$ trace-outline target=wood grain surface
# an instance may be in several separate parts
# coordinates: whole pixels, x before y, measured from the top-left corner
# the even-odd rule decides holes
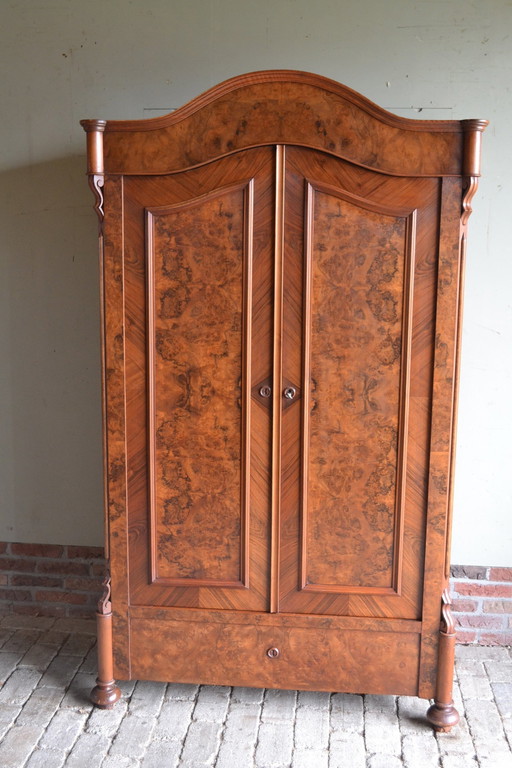
[[[356,630],[346,631],[298,627],[239,625],[226,623],[161,621],[133,619],[134,674],[141,679],[172,679],[177,682],[189,683],[201,680],[208,684],[337,691],[358,693],[363,690],[373,694],[397,694],[414,695],[416,688],[419,642],[419,635],[414,633],[384,633]],[[215,649],[214,661],[206,654],[193,652],[199,648]],[[278,648],[278,658],[268,658],[268,648]],[[147,654],[147,647],[154,648],[152,659]],[[155,633],[160,643],[154,644]]]
[[[250,434],[246,404],[250,372],[243,363],[250,338],[251,311],[245,296],[250,292],[251,245],[248,236],[252,229],[253,210],[250,184],[212,192],[198,199],[172,206],[147,210],[148,260],[149,348],[152,352],[149,370],[150,404],[150,483],[154,496],[152,504],[154,579],[186,584],[212,581],[244,584],[243,561],[247,523],[246,499],[250,499],[248,459],[243,437]]]
[[[307,496],[303,501],[309,511],[305,539],[304,585],[393,587],[394,529],[402,514],[396,503],[401,497],[401,489],[397,487],[399,452],[400,392],[404,280],[407,251],[407,217],[376,210],[347,199],[339,190],[311,186],[312,226],[310,252],[306,254],[311,270],[309,295],[304,296],[304,306],[310,306],[310,324],[304,331],[310,334],[308,433],[303,436],[308,445]]]
[[[261,144],[289,144],[316,148],[364,166],[396,175],[452,175],[460,173],[463,154],[463,128],[460,121],[424,121],[401,118],[384,110],[350,89],[331,80],[307,73],[284,71],[253,73],[230,80],[212,89],[181,109],[161,118],[136,121],[107,121],[104,135],[104,159],[106,172],[126,174],[168,173],[204,163],[227,154]]]
[[[107,178],[104,185],[104,192],[108,205],[103,228],[102,295],[104,306],[102,333],[105,449],[107,525],[112,589],[115,596],[112,607],[115,632],[113,645],[116,674],[122,678],[131,678],[131,658],[129,642],[129,564],[127,518],[126,514],[128,493],[125,394],[126,359],[125,354],[124,294],[123,209],[123,180],[119,178]]]
[[[419,688],[420,692],[430,690],[437,676],[439,609],[436,597],[438,590],[444,591],[448,584],[445,564],[440,568],[441,559],[446,563],[449,529],[451,522],[450,497],[451,467],[453,453],[457,360],[457,345],[460,328],[460,292],[462,288],[461,253],[460,243],[461,229],[460,221],[462,188],[461,180],[449,179],[442,182],[436,299],[435,339],[433,343],[433,392],[431,412],[431,433],[428,462],[428,505],[425,550],[425,575],[423,601],[423,630]]]
[[[272,183],[273,151],[263,148],[222,160],[211,166],[167,177],[129,178],[125,185],[126,222],[131,234],[127,249],[127,339],[130,346],[127,400],[132,411],[130,437],[133,441],[128,507],[132,601],[138,603],[260,610],[268,609],[270,446],[271,413],[254,386],[271,376],[272,359],[271,336]]]
[[[283,415],[283,442],[286,446],[286,459],[283,463],[283,499],[281,533],[281,610],[364,616],[398,616],[417,619],[421,616],[422,566],[417,567],[424,546],[427,488],[423,463],[428,452],[431,358],[435,301],[438,180],[428,179],[405,180],[374,173],[310,150],[291,148],[287,150],[285,333],[283,345],[284,377],[299,383],[304,394],[302,406],[287,408]]]
[[[103,238],[103,346],[106,494],[112,589],[114,667],[117,676],[221,684],[435,696],[450,707],[452,660],[439,637],[442,595],[446,588],[462,302],[463,259],[485,121],[414,121],[394,116],[348,88],[319,76],[285,70],[244,75],[220,84],[172,114],[149,121],[82,121],[88,136],[88,170]],[[102,639],[103,662],[110,644]]]

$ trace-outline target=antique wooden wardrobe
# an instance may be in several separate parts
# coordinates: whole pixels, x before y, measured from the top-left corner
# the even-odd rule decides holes
[[[447,729],[458,721],[451,694],[455,634],[447,596],[450,517],[459,340],[466,225],[479,174],[480,141],[486,120],[418,121],[397,117],[334,81],[302,72],[269,70],[229,79],[166,117],[131,121],[83,120],[88,142],[88,171],[99,217],[102,263],[104,396],[107,544],[110,572],[98,610],[99,676],[92,700],[109,708],[120,695],[112,677],[381,694],[407,694],[436,699],[427,716],[436,728]]]

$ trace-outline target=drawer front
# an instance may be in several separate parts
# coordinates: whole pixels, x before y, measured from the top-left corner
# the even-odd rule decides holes
[[[330,629],[262,624],[223,624],[218,622],[132,619],[130,637],[132,678],[175,682],[361,693],[417,695],[420,634],[415,633],[375,632],[352,629]]]

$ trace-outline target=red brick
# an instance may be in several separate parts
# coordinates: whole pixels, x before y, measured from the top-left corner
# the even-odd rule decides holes
[[[27,590],[7,589],[0,589],[0,600],[19,601],[29,600],[30,602],[33,598],[31,592]]]
[[[92,576],[96,576],[102,581],[105,575],[105,563],[103,562],[101,563],[95,563],[91,564],[91,572]]]
[[[476,611],[478,607],[478,603],[476,601],[459,599],[454,599],[452,602],[452,610],[455,612],[472,612]]]
[[[47,590],[49,591],[40,591],[36,592],[35,598],[37,602],[45,603],[49,602],[53,603],[82,604],[88,601],[86,595],[70,592]]]
[[[68,575],[66,574],[88,575],[89,569],[87,564],[78,562],[61,561],[43,560],[37,562],[37,573],[57,574]]]
[[[38,616],[55,617],[62,617],[67,615],[67,606],[59,604],[43,604],[38,606]]]
[[[489,616],[456,614],[454,618],[456,625],[465,628],[475,628],[498,629],[502,629],[504,626],[504,620],[502,616]]]
[[[13,606],[13,613],[27,615],[40,616],[40,610],[38,605],[32,604],[28,605],[24,603],[14,603]]]
[[[34,544],[22,543],[11,543],[11,554],[29,557],[36,557],[61,558],[65,547],[58,545]]]
[[[0,542],[0,554],[4,554],[7,550],[8,544],[7,542]]]
[[[455,578],[482,579],[486,579],[487,571],[487,566],[474,566],[452,565],[450,569],[451,576]]]
[[[6,574],[0,574],[0,585],[2,585],[3,586],[8,584],[8,575]]]
[[[501,567],[497,568],[490,568],[489,581],[503,581],[508,582],[512,581],[512,567]]]
[[[467,644],[474,643],[477,637],[477,632],[463,629],[457,629],[456,639],[458,643],[462,644],[467,643]]]
[[[0,571],[25,572],[34,572],[36,567],[37,561],[35,560],[31,560],[7,558],[0,557]]]
[[[69,558],[92,559],[104,558],[104,547],[96,547],[74,546],[69,545],[67,548],[67,553]]]
[[[483,611],[486,613],[492,613],[501,614],[512,613],[512,600],[504,600],[500,601],[490,600],[483,600]]]
[[[64,585],[66,589],[91,592],[99,597],[103,591],[101,580],[96,578],[67,577]]]
[[[68,615],[77,618],[83,618],[90,619],[95,617],[95,607],[86,608],[88,607],[81,607],[69,606],[68,611]]]
[[[46,587],[63,587],[63,578],[55,577],[32,575],[18,575],[14,574],[10,576],[10,582],[12,586],[23,586]]]
[[[455,582],[452,589],[460,595],[469,596],[508,597],[512,597],[512,585],[500,585],[477,582]]]
[[[103,596],[103,591],[98,592],[94,591],[93,592],[87,593],[87,603],[90,605],[95,607],[95,611],[98,604],[99,599]]]
[[[486,645],[503,645],[505,646],[512,645],[512,632],[498,632],[496,633],[483,633],[480,635],[479,644]]]

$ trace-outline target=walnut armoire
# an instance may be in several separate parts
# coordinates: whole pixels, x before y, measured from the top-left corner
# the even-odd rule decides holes
[[[466,227],[480,170],[480,144],[485,120],[428,121],[399,118],[331,79],[296,71],[267,71],[233,77],[165,117],[130,121],[83,120],[88,142],[88,173],[100,221],[107,547],[110,571],[98,609],[99,673],[93,701],[110,708],[120,695],[113,678],[404,695],[435,698],[427,716],[435,728],[446,731],[459,720],[451,696],[455,635],[448,598],[450,517]]]

